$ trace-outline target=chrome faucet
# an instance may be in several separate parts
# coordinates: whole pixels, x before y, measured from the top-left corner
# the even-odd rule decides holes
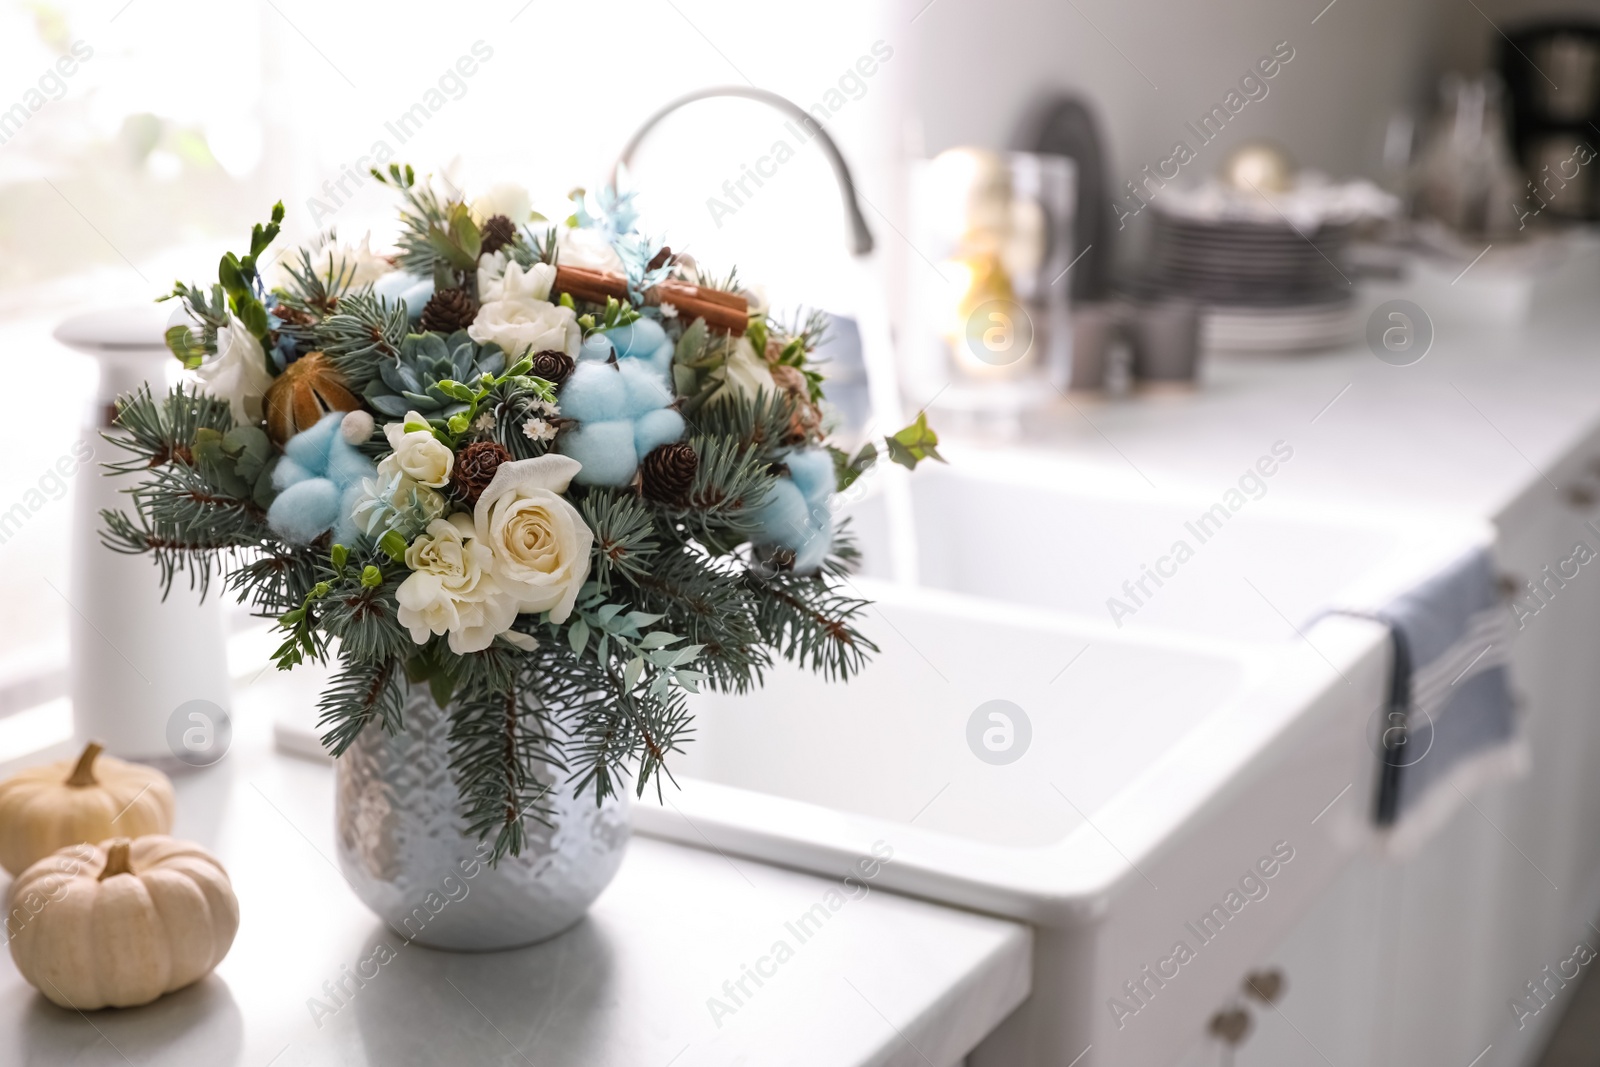
[[[839,186],[850,234],[850,250],[853,255],[863,257],[873,252],[874,240],[860,209],[851,173],[835,142],[815,118],[787,98],[767,90],[744,86],[724,86],[697,90],[679,97],[665,105],[648,117],[626,142],[611,172],[611,183],[615,188],[619,169],[629,162],[640,144],[653,128],[669,115],[686,105],[703,99],[725,97],[748,99],[763,103],[799,121],[804,127],[814,128],[816,138],[832,167]]]

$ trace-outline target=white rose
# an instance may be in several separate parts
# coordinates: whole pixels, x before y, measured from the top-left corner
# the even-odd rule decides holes
[[[379,474],[387,478],[400,473],[423,485],[438,488],[447,484],[453,467],[454,455],[450,448],[437,440],[420,414],[409,411],[404,422],[389,423],[384,428],[385,434],[394,453],[380,461]]]
[[[564,265],[624,274],[626,269],[620,257],[604,234],[600,230],[562,226],[558,230],[558,262]]]
[[[741,337],[727,357],[723,369],[723,386],[718,391],[717,396],[733,394],[753,398],[762,390],[770,399],[778,390],[770,369],[765,359],[758,355],[748,338]]]
[[[563,455],[549,454],[532,459],[503,463],[479,498],[474,513],[474,533],[493,555],[495,576],[503,591],[516,599],[519,612],[550,611],[553,622],[564,622],[570,615],[578,592],[588,577],[593,536],[577,509],[561,496],[582,465]]]
[[[425,644],[431,635],[447,634],[450,650],[458,654],[482,651],[511,626],[517,613],[514,602],[502,592],[491,571],[492,556],[487,546],[474,536],[471,520],[459,513],[447,519],[434,519],[407,549],[405,559],[412,572],[396,590],[398,622],[409,630],[415,644]]]
[[[548,301],[556,270],[548,264],[536,264],[525,272],[519,263],[510,262],[499,279],[488,277],[490,298],[484,302],[468,331],[470,337],[480,344],[497,343],[512,361],[531,352],[558,350],[573,358],[577,357],[583,334],[572,309]],[[480,272],[480,285],[486,280]]]
[[[517,225],[528,222],[532,215],[531,197],[526,189],[513,183],[498,183],[472,202],[471,209],[473,214],[481,223],[496,215],[504,215]]]
[[[263,398],[274,379],[268,368],[267,357],[260,343],[236,317],[230,316],[229,326],[217,330],[217,354],[206,359],[195,371],[203,386],[204,391],[229,403],[235,422],[241,425],[259,423],[263,417]]]

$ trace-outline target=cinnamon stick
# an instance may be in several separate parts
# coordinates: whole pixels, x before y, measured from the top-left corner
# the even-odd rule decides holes
[[[647,302],[654,305],[671,304],[686,322],[703,318],[708,327],[736,335],[743,335],[748,324],[748,301],[740,295],[678,281],[666,281],[646,293]],[[552,291],[569,293],[575,300],[604,304],[608,297],[626,302],[628,295],[626,278],[613,273],[585,268],[558,265]]]

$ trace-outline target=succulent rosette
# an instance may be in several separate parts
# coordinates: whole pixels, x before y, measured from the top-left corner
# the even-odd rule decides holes
[[[112,440],[129,454],[111,468],[134,479],[131,512],[104,512],[109,547],[153,556],[166,587],[181,575],[204,590],[216,579],[283,630],[278,666],[337,659],[336,678],[321,702],[324,742],[339,755],[363,729],[399,730],[407,686],[427,684],[453,717],[452,763],[465,800],[464,830],[493,841],[496,855],[519,851],[524,820],[542,816],[534,760],[558,764],[600,800],[630,783],[641,792],[685,741],[687,692],[752,689],[778,656],[843,680],[875,649],[853,627],[864,604],[839,588],[857,553],[830,511],[831,496],[879,458],[873,442],[848,455],[828,442],[821,375],[810,359],[827,325],[816,313],[784,325],[731,277],[716,283],[639,231],[630,195],[578,194],[567,222],[554,226],[533,212],[527,192],[500,184],[469,201],[443,196],[405,167],[374,176],[399,191],[403,208],[391,253],[331,236],[283,257],[279,284],[268,289],[257,266],[284,219],[281,204],[252,232],[248,254],[224,256],[214,285],[174,287],[190,321],[168,329],[168,344],[194,376],[161,397],[146,389],[121,399]],[[882,442],[890,458],[909,467],[936,454],[937,439],[922,419]]]

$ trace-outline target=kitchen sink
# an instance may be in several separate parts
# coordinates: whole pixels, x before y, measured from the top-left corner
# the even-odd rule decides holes
[[[1295,639],[1318,614],[1335,605],[1380,603],[1490,533],[1481,524],[1420,516],[1364,513],[1347,506],[1286,503],[1273,496],[1273,479],[1256,476],[1243,483],[1218,486],[1214,492],[1083,486],[1081,470],[1046,454],[959,452],[950,465],[923,464],[911,479],[891,470],[842,508],[863,548],[865,576],[889,579],[894,573],[889,481],[908,496],[918,584],[1106,620],[1119,630],[1172,629],[1257,642]]]
[[[1225,516],[1209,510],[1225,498],[1084,487],[1037,456],[1029,464],[966,462],[924,467],[896,488],[893,471],[843,505],[864,550],[863,574],[851,583],[869,606],[861,629],[881,650],[849,685],[831,684],[804,670],[779,664],[756,693],[694,697],[695,739],[670,766],[680,786],[635,807],[638,830],[721,851],[842,877],[859,857],[892,848],[878,886],[1031,922],[1037,926],[1033,998],[973,1056],[973,1064],[1169,1064],[1202,1034],[1209,1018],[1367,841],[1377,759],[1371,738],[1388,683],[1389,647],[1383,627],[1327,608],[1383,602],[1484,534],[1470,524],[1355,514],[1251,498]],[[914,530],[915,584],[883,580],[896,573],[893,533]],[[891,527],[895,505],[915,521]]]
[[[1200,1034],[1219,997],[1288,929],[1362,842],[1375,760],[1363,733],[1384,692],[1388,652],[1384,631],[1373,622],[1339,617],[1318,624],[1316,644],[1264,644],[1178,634],[1121,632],[1106,622],[942,591],[860,581],[857,589],[872,601],[861,628],[883,651],[848,685],[830,684],[801,669],[779,665],[759,692],[743,696],[704,694],[692,700],[696,738],[671,766],[679,786],[635,806],[635,827],[645,833],[738,855],[843,877],[859,858],[893,851],[874,883],[879,887],[1033,922],[1038,928],[1033,998],[973,1063],[1062,1064],[1094,1045],[1082,1063],[1166,1063]],[[1131,1001],[1124,987],[1161,959],[1248,874],[1269,891],[1152,998]],[[1292,856],[1269,882],[1250,872],[1275,852]]]

